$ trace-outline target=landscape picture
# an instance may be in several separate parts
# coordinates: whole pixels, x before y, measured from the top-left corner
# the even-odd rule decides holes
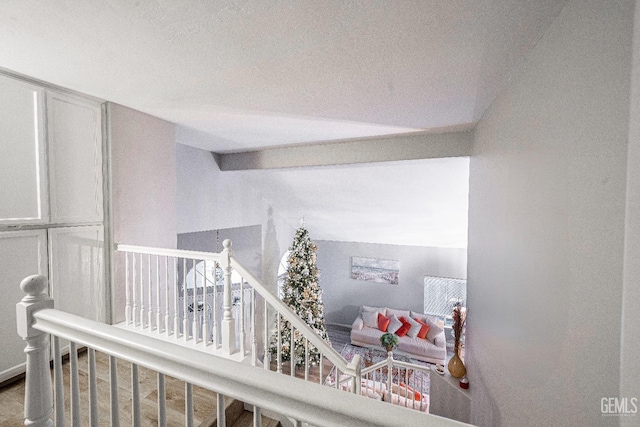
[[[398,284],[399,270],[399,261],[360,257],[352,257],[351,278],[356,280],[369,281],[381,283],[385,283],[397,285]]]

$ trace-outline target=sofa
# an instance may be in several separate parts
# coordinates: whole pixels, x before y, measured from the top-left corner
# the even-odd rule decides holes
[[[382,349],[380,338],[383,333],[388,332],[396,333],[400,338],[395,353],[403,355],[419,360],[431,363],[444,365],[446,357],[446,342],[443,324],[437,317],[427,315],[407,310],[400,310],[383,307],[360,306],[360,313],[353,323],[350,334],[351,344],[357,346]]]

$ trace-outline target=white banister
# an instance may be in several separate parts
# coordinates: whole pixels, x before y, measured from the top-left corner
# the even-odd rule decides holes
[[[223,305],[222,336],[222,349],[227,354],[232,354],[236,352],[235,331],[235,325],[231,310],[232,308],[231,281],[232,268],[231,264],[232,256],[231,246],[232,244],[229,239],[224,239],[223,244],[224,248],[222,254],[221,265],[223,269],[224,277]]]
[[[326,356],[328,360],[341,370],[351,375],[352,371],[348,368],[347,363],[343,357],[325,341],[303,320],[287,305],[283,303],[280,299],[262,285],[262,283],[249,271],[234,258],[231,258],[231,265],[267,302],[279,312],[286,321],[290,322],[292,326],[292,336],[293,334],[293,329],[298,330],[304,337],[308,339],[313,346]],[[278,342],[282,341],[279,336]],[[280,330],[280,324],[277,329]]]
[[[337,426],[356,425],[379,426],[397,426],[399,421],[404,425],[419,425],[423,427],[440,426],[459,426],[464,424],[458,422],[413,411],[394,405],[381,405],[373,400],[335,390],[331,388],[277,374],[246,364],[242,364],[175,343],[87,319],[50,308],[45,308],[33,313],[31,328],[67,339],[109,355],[114,355],[133,364],[145,367],[186,382],[276,413],[316,426]],[[32,391],[38,401],[41,397],[40,390],[46,389],[46,383],[50,383],[48,358],[44,358],[45,373]],[[51,410],[49,401],[49,415]]]
[[[49,336],[46,332],[33,327],[34,321],[33,314],[39,310],[53,308],[53,300],[44,293],[47,288],[47,277],[35,275],[25,278],[20,285],[22,291],[27,294],[16,306],[17,332],[27,344],[25,349],[26,359],[25,398],[24,406],[25,424],[36,427],[53,426],[53,422],[50,418],[53,411],[53,404],[50,375],[49,360]]]

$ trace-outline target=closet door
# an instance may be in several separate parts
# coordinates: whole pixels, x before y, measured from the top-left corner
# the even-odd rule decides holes
[[[0,382],[4,381],[24,372],[25,356],[24,351],[26,344],[17,334],[16,317],[16,304],[25,296],[19,286],[21,281],[28,276],[36,274],[42,274],[47,275],[47,257],[46,234],[45,230],[22,231],[4,232],[0,233],[0,320],[0,338],[3,342],[0,346]]]
[[[42,89],[24,82],[0,75],[0,226],[10,224],[37,224],[46,223],[48,219],[46,164],[46,152],[44,132],[44,93]]]
[[[51,223],[80,223],[101,222],[103,217],[102,166],[102,146],[101,105],[97,103],[47,90],[47,118],[48,126]]]
[[[49,228],[50,280],[51,295],[54,299],[57,309],[94,320],[104,321],[106,313],[106,296],[104,282],[104,234],[102,226],[81,226],[77,227]]]

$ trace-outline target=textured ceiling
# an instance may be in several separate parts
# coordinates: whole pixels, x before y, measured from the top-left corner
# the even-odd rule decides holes
[[[453,127],[459,130],[473,128],[514,71],[560,11],[567,0],[179,0],[1,0],[0,5],[0,67],[139,110],[177,123],[177,142],[216,152],[242,151],[264,147],[377,136]],[[320,239],[440,246],[466,246],[467,189],[460,186],[460,177],[468,180],[468,160],[449,163],[445,160],[320,168],[306,170],[229,172],[249,181],[281,212],[293,220],[303,214]]]
[[[24,74],[137,109],[185,126],[179,133],[181,142],[215,151],[236,151],[264,146],[371,136],[476,123],[517,64],[522,60],[560,10],[565,0],[350,0],[346,1],[206,0],[47,0],[3,0],[0,4],[0,66]]]

